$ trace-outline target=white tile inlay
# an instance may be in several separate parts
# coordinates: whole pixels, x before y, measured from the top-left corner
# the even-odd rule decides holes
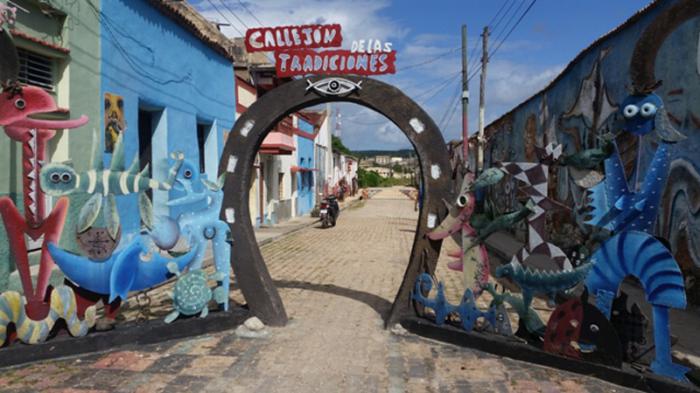
[[[238,160],[236,156],[232,155],[230,155],[227,165],[227,171],[231,173],[233,173],[235,170],[236,165]]]
[[[225,214],[226,220],[228,223],[233,224],[235,221],[235,212],[234,208],[226,208],[225,210]]]
[[[253,120],[248,120],[241,129],[241,134],[243,137],[247,137],[249,133],[252,129],[255,123]]]
[[[436,164],[433,164],[431,167],[431,177],[436,180],[440,177],[441,173],[440,167]]]
[[[409,123],[416,133],[421,133],[425,130],[424,125],[419,119],[415,118],[411,118],[409,122]]]

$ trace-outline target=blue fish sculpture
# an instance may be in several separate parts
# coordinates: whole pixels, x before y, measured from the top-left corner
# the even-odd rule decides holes
[[[181,271],[188,266],[199,252],[198,246],[192,247],[187,253],[172,259],[163,257],[159,253],[150,251],[141,238],[137,237],[126,247],[113,253],[111,257],[105,261],[97,262],[62,249],[54,243],[48,243],[48,250],[53,259],[67,278],[79,286],[95,293],[109,295],[109,302],[113,301],[118,297],[125,301],[129,291],[137,291],[152,287],[167,280],[171,275],[167,267],[168,263],[174,262]]]

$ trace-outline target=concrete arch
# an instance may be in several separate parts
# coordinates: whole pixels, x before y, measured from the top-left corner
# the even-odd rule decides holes
[[[409,139],[418,155],[424,187],[424,203],[420,213],[410,259],[401,285],[389,315],[386,319],[387,325],[397,322],[401,317],[414,313],[411,298],[411,290],[418,275],[423,272],[434,272],[441,245],[441,241],[431,241],[424,235],[448,213],[442,199],[451,200],[453,182],[446,144],[436,124],[422,108],[397,88],[375,79],[353,76],[313,76],[293,81],[268,92],[257,100],[236,122],[225,146],[219,166],[219,173],[227,172],[221,216],[230,225],[233,244],[231,251],[231,263],[239,285],[252,313],[269,325],[278,326],[287,323],[287,316],[282,301],[265,264],[256,241],[248,207],[250,182],[255,155],[265,137],[278,122],[291,113],[315,105],[330,102],[351,102],[373,109],[386,117],[400,128]],[[349,91],[339,95],[319,87],[320,82],[340,81],[343,86],[350,86]]]

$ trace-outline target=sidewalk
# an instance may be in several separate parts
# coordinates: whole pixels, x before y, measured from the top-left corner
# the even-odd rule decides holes
[[[319,223],[319,218],[308,215],[297,217],[290,220],[279,223],[272,226],[262,226],[254,229],[258,245],[261,246],[287,235],[302,229]],[[354,197],[346,197],[343,202],[339,202],[341,211],[342,211],[359,201],[361,193],[359,191]]]

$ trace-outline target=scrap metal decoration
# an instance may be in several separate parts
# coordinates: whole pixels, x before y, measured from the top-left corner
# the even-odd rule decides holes
[[[309,79],[306,80],[308,84],[305,90],[308,91],[312,89],[320,95],[329,96],[343,96],[362,89],[361,85],[362,81],[355,83],[344,78],[332,77],[320,80],[316,82],[313,82]]]

